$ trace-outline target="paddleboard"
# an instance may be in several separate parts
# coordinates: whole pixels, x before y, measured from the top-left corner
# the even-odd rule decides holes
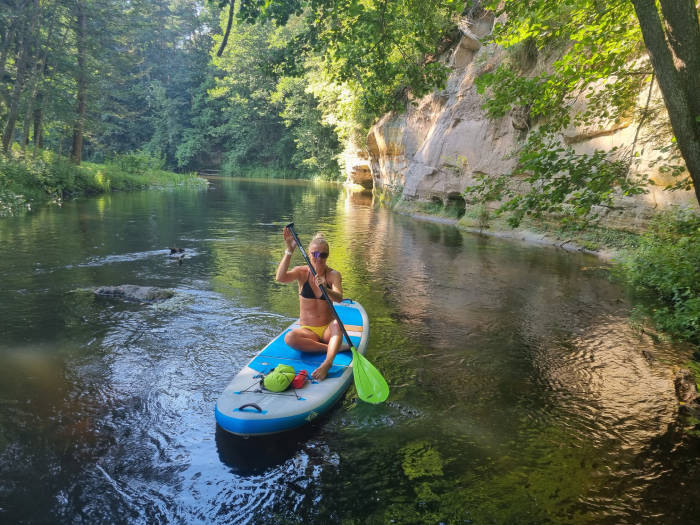
[[[307,381],[304,387],[297,389],[291,388],[281,393],[271,392],[262,387],[261,379],[280,363],[292,366],[297,373],[305,369],[309,375],[325,360],[325,353],[311,353],[294,350],[284,342],[285,333],[300,326],[297,320],[268,344],[238,373],[224,390],[214,407],[217,424],[223,429],[239,436],[254,436],[272,434],[290,430],[312,421],[330,409],[340,398],[353,380],[352,351],[338,352],[324,381]],[[364,355],[369,339],[369,321],[364,308],[355,301],[345,299],[340,303],[333,304],[358,352]]]

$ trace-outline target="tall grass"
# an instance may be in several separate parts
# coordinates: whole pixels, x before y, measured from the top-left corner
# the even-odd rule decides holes
[[[49,151],[38,151],[34,154],[24,156],[15,150],[6,155],[0,154],[0,216],[11,215],[48,201],[59,201],[74,196],[159,187],[170,187],[183,184],[199,186],[207,183],[193,174],[177,174],[163,170],[161,162],[140,154],[130,155],[119,155],[104,164],[86,162],[76,166],[63,157]]]

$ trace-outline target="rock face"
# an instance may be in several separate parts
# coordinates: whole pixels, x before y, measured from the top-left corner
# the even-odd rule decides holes
[[[102,296],[121,299],[121,300],[148,303],[160,302],[171,298],[176,294],[171,290],[154,287],[148,287],[132,285],[121,285],[119,286],[106,286],[95,288],[94,293],[99,296]]]
[[[359,185],[366,189],[372,189],[374,185],[369,159],[369,155],[364,151],[355,151],[354,149],[348,148],[344,153],[344,163],[346,167],[346,178],[348,183]]]
[[[479,75],[492,70],[504,59],[505,51],[491,44],[482,46],[481,40],[491,32],[495,21],[491,13],[483,12],[478,19],[460,25],[461,39],[445,58],[452,71],[445,89],[410,102],[403,114],[386,114],[372,127],[367,138],[368,158],[345,158],[349,180],[358,181],[367,186],[370,175],[374,188],[400,192],[405,199],[441,201],[446,204],[452,199],[461,199],[461,193],[474,182],[476,175],[498,175],[510,172],[516,164],[512,154],[530,129],[529,107],[516,108],[510,114],[495,120],[487,118],[482,107],[484,101],[476,91],[474,81]],[[637,170],[651,174],[656,183],[646,195],[619,199],[614,209],[597,210],[606,226],[629,229],[642,228],[656,209],[673,204],[698,207],[692,192],[668,192],[661,189],[670,182],[648,165],[652,158],[643,159]],[[562,133],[561,141],[574,147],[577,152],[591,152],[597,149],[609,150],[615,147],[628,147],[633,143],[638,127],[631,118],[602,128],[578,128],[573,126]],[[647,96],[640,93],[640,100]]]

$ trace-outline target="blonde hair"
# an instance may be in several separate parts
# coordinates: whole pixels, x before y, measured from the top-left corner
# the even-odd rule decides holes
[[[321,232],[317,232],[314,236],[309,244],[309,246],[313,245],[314,244],[320,244],[324,246],[327,251],[330,251],[330,247],[328,242],[325,237],[325,235]]]

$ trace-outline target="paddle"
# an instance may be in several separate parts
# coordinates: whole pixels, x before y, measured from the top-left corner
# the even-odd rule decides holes
[[[389,388],[385,380],[379,371],[361,354],[357,351],[329,297],[323,285],[320,286],[323,297],[327,302],[335,318],[338,322],[344,336],[351,348],[353,357],[352,363],[353,371],[353,377],[358,395],[363,401],[375,404],[383,402],[387,399],[389,392]],[[316,276],[316,272],[305,251],[294,229],[294,223],[289,223],[287,227],[292,235],[303,257],[314,277]]]

